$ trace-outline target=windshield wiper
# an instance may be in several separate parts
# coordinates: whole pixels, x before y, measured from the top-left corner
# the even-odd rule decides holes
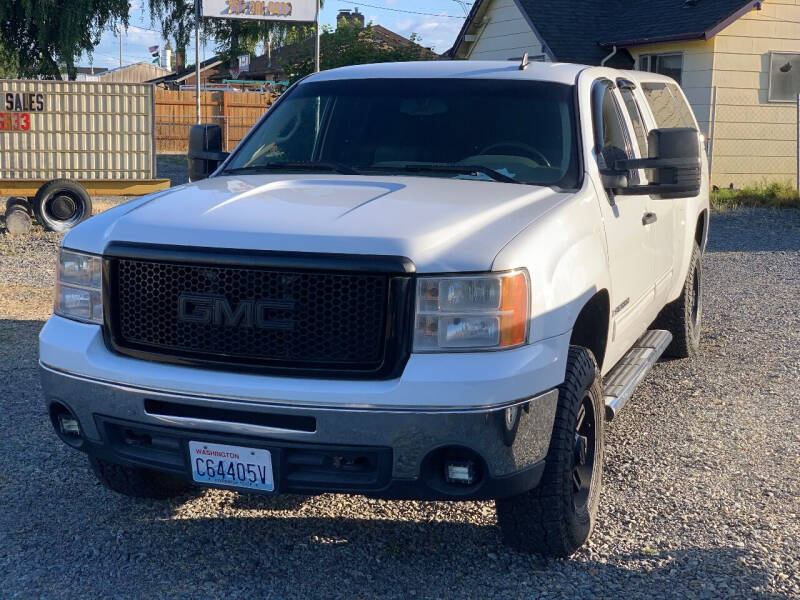
[[[361,174],[356,169],[340,163],[327,161],[308,161],[304,162],[274,162],[258,165],[254,165],[243,167],[225,169],[221,174],[254,173],[283,170],[319,171],[320,170],[336,172],[340,174],[355,175]]]
[[[520,184],[517,180],[491,168],[479,165],[466,165],[429,163],[431,164],[411,164],[392,166],[372,166],[368,169],[385,170],[400,170],[410,172],[436,172],[460,174],[476,176],[480,173],[485,175],[496,181],[508,183],[513,183]]]

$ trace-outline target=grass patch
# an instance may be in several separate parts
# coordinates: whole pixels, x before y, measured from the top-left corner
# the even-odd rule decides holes
[[[732,209],[744,207],[793,208],[800,208],[800,196],[792,184],[773,182],[731,190],[725,189],[711,192],[711,204],[714,209]]]

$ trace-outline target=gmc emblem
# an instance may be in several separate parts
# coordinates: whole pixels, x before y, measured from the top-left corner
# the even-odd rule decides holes
[[[186,293],[181,293],[178,300],[178,321],[183,322],[220,326],[280,330],[290,330],[294,328],[294,320],[288,319],[268,319],[268,312],[272,310],[293,311],[295,306],[294,301],[265,299],[259,300],[242,300],[233,308],[227,298],[223,296]]]

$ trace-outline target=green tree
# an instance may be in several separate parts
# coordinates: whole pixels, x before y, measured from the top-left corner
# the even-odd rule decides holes
[[[0,64],[15,67],[17,76],[61,79],[63,69],[71,80],[77,76],[75,62],[84,51],[90,54],[99,41],[104,29],[120,24],[127,27],[129,6],[128,0],[0,0],[0,40],[5,49],[6,57],[0,56]]]
[[[0,78],[14,78],[18,76],[18,66],[16,56],[6,49],[0,43]]]
[[[254,53],[258,45],[270,43],[273,49],[292,43],[298,42],[313,37],[313,26],[302,23],[292,23],[273,21],[266,21],[231,19],[207,19],[211,38],[215,43],[215,49],[218,55],[232,63],[241,54]]]
[[[334,31],[324,27],[320,39],[320,69],[324,70],[351,65],[371,63],[431,60],[439,58],[434,52],[419,45],[420,39],[416,33],[411,35],[409,44],[399,45],[389,45],[374,34],[371,24],[362,28],[357,26],[340,22]],[[299,61],[281,64],[289,80],[293,82],[313,72],[314,67],[313,44],[309,44],[309,57]]]
[[[270,43],[273,49],[312,38],[314,27],[307,24],[260,20],[214,19],[206,18],[202,22],[203,35],[214,41],[216,53],[231,64],[240,54],[253,53],[258,45]],[[162,33],[165,39],[174,39],[176,51],[186,56],[186,49],[194,33],[196,22],[194,0],[149,0],[152,22],[160,22]]]

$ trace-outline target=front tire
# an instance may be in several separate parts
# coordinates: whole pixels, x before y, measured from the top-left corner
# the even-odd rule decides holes
[[[673,340],[664,352],[664,357],[677,358],[689,358],[695,356],[699,350],[702,318],[702,251],[695,241],[688,271],[680,297],[664,307],[654,323],[653,329],[664,329],[673,334]]]
[[[140,498],[165,499],[185,494],[191,487],[189,483],[177,477],[151,470],[120,465],[106,461],[90,455],[88,459],[93,472],[97,478],[105,487],[123,495]]]
[[[565,381],[559,388],[558,406],[544,472],[540,484],[535,488],[517,496],[496,500],[496,506],[498,521],[505,543],[521,551],[559,557],[569,557],[588,540],[594,527],[597,515],[602,481],[604,405],[599,369],[592,353],[586,347],[570,346]]]

